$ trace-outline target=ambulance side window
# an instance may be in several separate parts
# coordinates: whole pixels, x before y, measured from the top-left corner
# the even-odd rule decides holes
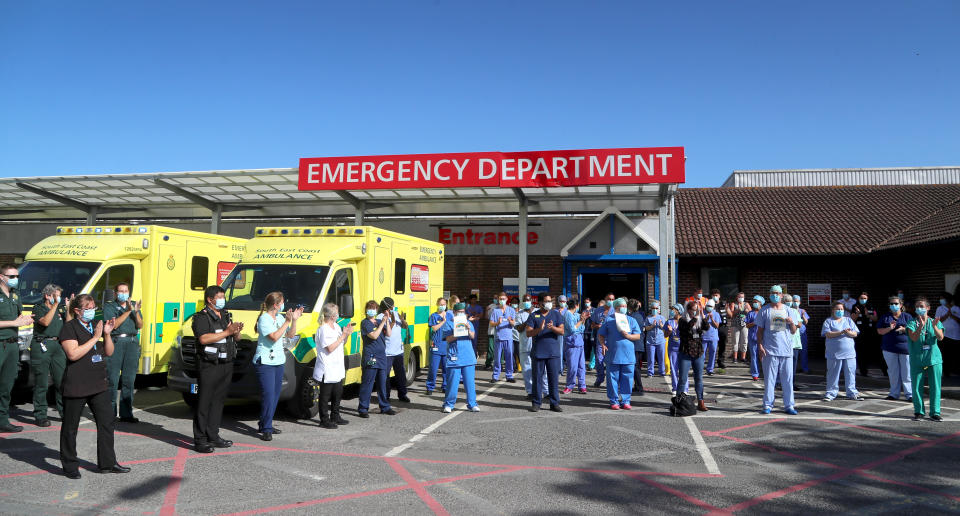
[[[324,303],[333,303],[338,305],[345,313],[348,311],[339,306],[341,302],[342,296],[347,295],[353,296],[353,269],[345,268],[336,271],[334,278],[329,288],[328,295]],[[320,306],[315,310],[320,312]]]
[[[197,290],[201,291],[205,289],[208,284],[207,282],[209,266],[209,261],[208,257],[196,256],[191,259],[190,286],[191,290]]]
[[[132,293],[134,286],[133,282],[134,270],[133,265],[127,264],[123,265],[116,265],[105,271],[91,291],[90,294],[100,306],[105,300],[103,295],[106,290],[114,290],[116,284],[123,282],[128,284]],[[113,300],[116,298],[112,296],[109,300]]]
[[[395,260],[394,272],[395,276],[394,281],[394,294],[402,294],[405,292],[406,276],[406,267],[405,260],[399,258]]]

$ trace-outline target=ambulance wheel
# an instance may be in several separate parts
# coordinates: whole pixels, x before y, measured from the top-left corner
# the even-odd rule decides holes
[[[198,395],[193,393],[185,392],[182,395],[184,402],[191,408],[196,408],[198,401]]]
[[[412,349],[408,356],[406,367],[406,385],[409,386],[413,384],[420,372],[420,349]]]
[[[290,414],[299,419],[310,419],[316,416],[319,411],[319,406],[315,399],[317,395],[312,377],[312,368],[308,371],[305,369],[297,378],[297,386],[293,396],[287,402],[287,409]]]

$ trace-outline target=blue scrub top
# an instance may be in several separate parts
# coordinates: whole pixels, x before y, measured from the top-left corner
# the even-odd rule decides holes
[[[703,341],[718,342],[719,340],[718,328],[710,325],[708,330],[703,333],[702,338]],[[718,324],[721,322],[721,318],[719,314],[715,311],[708,313],[704,313],[705,317],[704,318],[708,320],[711,320]]]
[[[764,329],[764,341],[763,345],[766,353],[772,356],[787,357],[793,357],[793,336],[788,325],[783,321],[774,321],[774,315],[775,310],[770,305],[761,310],[757,317],[757,326]],[[795,311],[785,306],[781,309],[787,316],[792,318],[795,313]],[[775,327],[783,327],[777,331],[771,331]]]
[[[754,325],[753,327],[748,328],[748,340],[750,344],[757,344],[757,334],[758,326]],[[744,323],[746,324],[755,323],[759,312],[758,310],[753,310],[745,314]]]
[[[654,316],[647,316],[644,322],[644,326],[655,325],[653,329],[645,332],[645,342],[649,345],[661,345],[664,341],[664,332],[662,328],[656,326],[656,324],[665,324],[666,322],[665,318],[662,315],[658,314]]]
[[[476,365],[476,355],[473,346],[473,341],[468,335],[466,336],[457,338],[454,342],[448,343],[448,352],[444,357],[444,363],[447,368],[463,367]],[[442,331],[446,337],[453,333],[453,319],[447,321]],[[450,350],[455,350],[457,361],[452,361]],[[476,325],[472,322],[468,321],[473,332],[476,333]]]
[[[899,354],[909,354],[909,339],[906,333],[898,334],[894,329],[881,337],[882,340],[881,345],[881,350]],[[895,319],[892,314],[888,312],[879,319],[877,327],[879,329],[888,328],[892,322],[896,321],[896,328],[905,327],[914,318],[905,312],[901,311],[900,316]]]
[[[538,330],[532,337],[531,356],[538,359],[553,358],[560,358],[562,355],[562,349],[560,336],[553,331],[544,329],[547,322],[552,322],[555,327],[563,325],[563,320],[560,314],[555,310],[551,310],[545,315],[540,311],[531,314],[527,321],[526,326]]]
[[[809,319],[809,315],[804,309],[800,308],[796,309],[800,317],[798,323],[798,327],[799,325],[798,331],[801,335],[806,334],[807,330],[807,324],[802,323],[805,319]]]
[[[635,349],[634,342],[623,337],[618,327],[614,316],[610,316],[606,320],[603,325],[598,331],[598,336],[604,336],[604,342],[608,350],[604,357],[605,364],[610,365],[627,365],[636,363]],[[641,334],[642,330],[634,318],[626,317],[630,327],[629,334]]]
[[[517,314],[516,310],[511,306],[507,306],[502,308],[499,307],[492,310],[490,320],[495,323],[496,336],[497,340],[504,341],[512,341],[513,337],[513,327],[508,320],[512,318],[516,320]],[[501,318],[505,319],[503,323],[499,323]]]
[[[678,350],[680,343],[680,339],[678,331],[678,321],[671,318],[667,321],[667,325],[671,330],[668,345],[668,349],[673,350]]]
[[[826,350],[825,357],[829,359],[851,359],[856,358],[855,343],[853,338],[846,336],[841,336],[834,338],[826,338],[825,343]],[[826,333],[847,330],[859,331],[851,318],[845,316],[838,319],[830,318],[824,321],[822,328],[821,335],[825,337]]]
[[[584,334],[584,329],[589,322],[585,322],[578,327],[576,326],[580,319],[579,314],[569,310],[564,313],[564,336],[569,337],[578,334]]]
[[[432,345],[438,349],[435,351],[431,350],[434,354],[441,355],[446,355],[448,345],[445,339],[447,334],[443,333],[447,326],[445,325],[438,330],[433,332],[432,337]],[[448,321],[447,312],[441,314],[435,311],[430,317],[428,322],[431,327],[436,325],[442,321]]]
[[[366,368],[385,369],[392,365],[387,363],[386,354],[386,326],[376,339],[369,339],[368,334],[376,330],[380,323],[376,320],[364,319],[360,325],[363,345],[362,352],[362,367]],[[371,357],[376,359],[375,365],[369,365]]]

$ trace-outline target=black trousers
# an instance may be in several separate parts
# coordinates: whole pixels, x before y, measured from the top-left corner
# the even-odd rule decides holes
[[[641,352],[635,350],[635,355],[636,363],[634,367],[634,379],[633,392],[643,392],[642,379],[642,373],[643,369],[642,366],[644,354]]]
[[[388,399],[391,388],[395,388],[397,391],[398,397],[403,397],[407,395],[405,363],[404,355],[395,355],[397,356],[388,357],[388,359],[392,360],[392,367],[394,374],[393,378],[389,381],[390,385],[388,388]]]
[[[335,421],[340,418],[340,407],[344,384],[343,379],[339,382],[333,383],[321,383],[319,387],[319,414],[321,422],[326,422],[331,420]]]
[[[215,364],[207,363],[201,363],[198,380],[198,401],[194,416],[193,427],[195,444],[210,444],[220,439],[219,430],[222,418],[223,407],[231,380],[233,369],[232,363]]]
[[[717,364],[720,368],[725,367],[723,356],[725,356],[726,344],[728,332],[728,327],[724,325],[718,328],[718,345],[716,359]]]
[[[549,402],[551,406],[559,406],[559,388],[558,381],[561,365],[561,357],[539,358],[531,357],[533,364],[535,374],[534,379],[534,396],[532,402],[533,405],[540,406],[542,402],[541,389],[536,387],[542,387],[542,378],[545,373],[547,378],[549,397]]]
[[[64,409],[60,436],[60,458],[64,472],[77,472],[79,468],[76,447],[76,440],[83,407],[88,404],[93,414],[97,428],[97,464],[99,468],[109,468],[117,464],[114,448],[114,430],[115,416],[109,390],[86,397],[63,397]]]

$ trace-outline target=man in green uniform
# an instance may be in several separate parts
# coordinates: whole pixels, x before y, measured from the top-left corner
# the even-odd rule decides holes
[[[62,287],[48,283],[43,289],[43,300],[33,306],[34,327],[30,366],[34,382],[34,413],[37,426],[46,427],[51,425],[47,415],[47,394],[49,386],[49,378],[52,376],[56,402],[56,409],[62,419],[63,405],[61,385],[66,364],[66,356],[59,342],[59,334],[64,324],[66,311],[61,303]]]
[[[130,302],[130,286],[125,283],[120,283],[115,286],[116,300],[105,303],[103,311],[104,320],[115,319],[115,326],[111,334],[114,345],[114,353],[107,358],[107,372],[114,414],[118,411],[117,394],[118,384],[120,387],[119,422],[136,423],[140,420],[133,416],[133,406],[134,386],[140,358],[140,348],[138,332],[142,325],[142,319],[140,311],[140,302]]]
[[[916,301],[915,308],[916,318],[911,320],[906,326],[909,340],[909,348],[910,370],[913,391],[914,417],[915,421],[921,420],[924,415],[924,384],[929,382],[930,408],[930,419],[938,422],[942,421],[940,404],[942,368],[943,361],[939,343],[944,337],[944,329],[942,323],[928,313],[930,308],[929,303],[925,298],[921,298]]]
[[[0,432],[18,432],[22,431],[22,426],[11,424],[9,420],[9,408],[12,389],[17,376],[19,365],[19,347],[18,343],[19,327],[33,323],[32,316],[22,313],[22,307],[17,289],[19,278],[18,268],[11,264],[0,265]]]

